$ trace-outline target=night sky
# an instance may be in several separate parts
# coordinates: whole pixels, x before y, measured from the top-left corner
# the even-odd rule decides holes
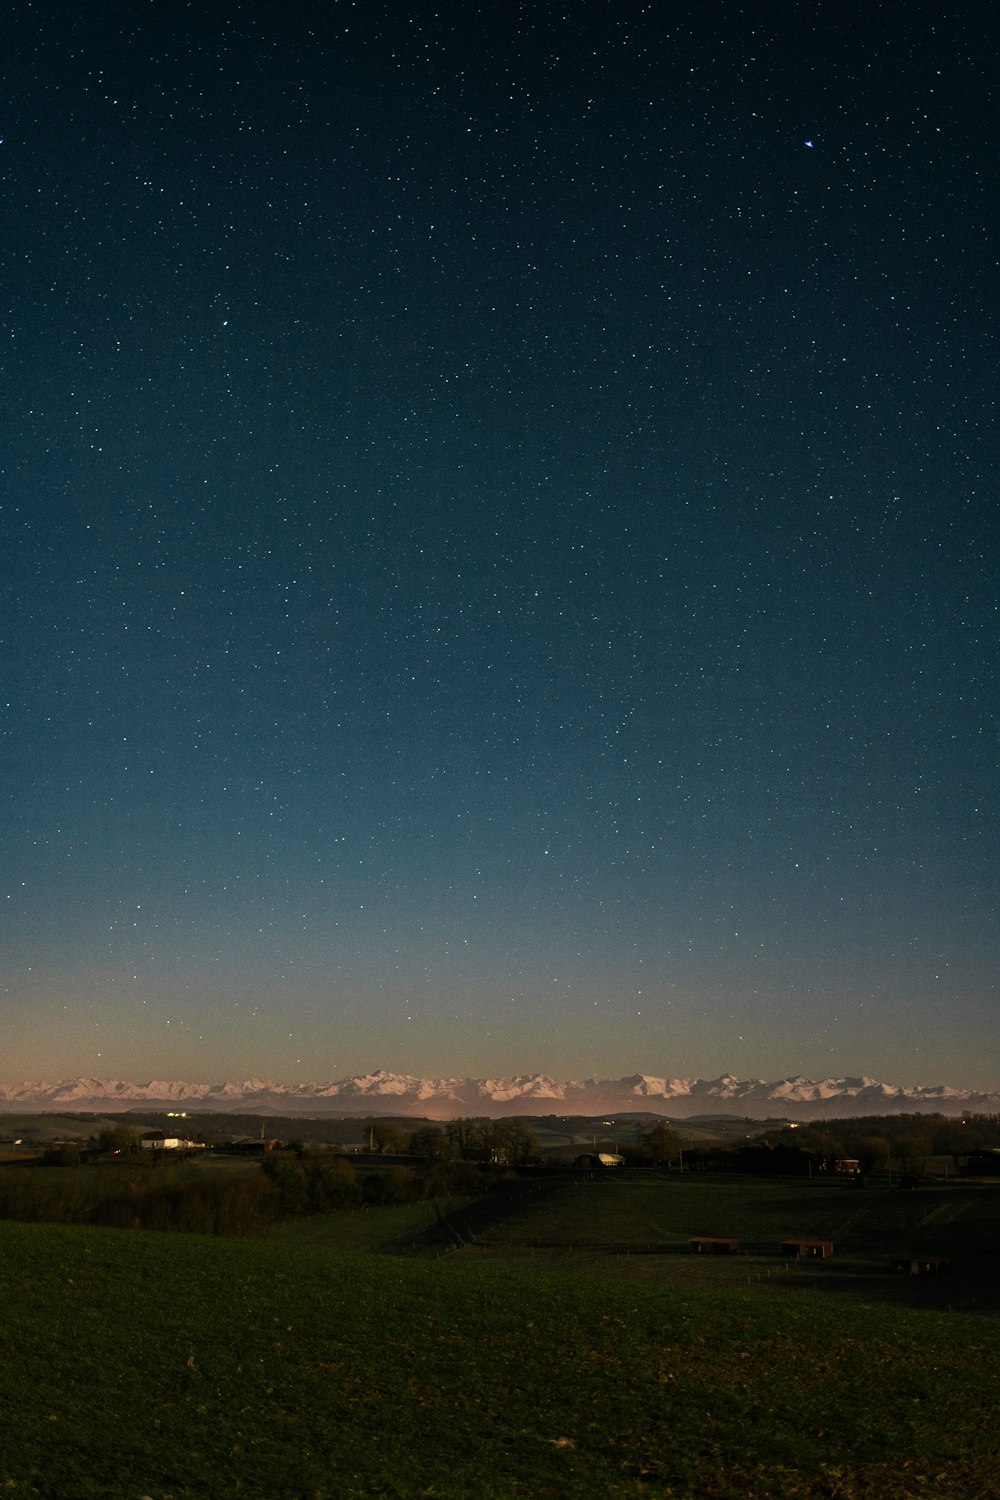
[[[62,1077],[323,1079],[381,1067],[419,1074],[865,1074],[898,1082],[998,1087],[997,427],[998,204],[995,10],[978,3],[614,3],[143,3],[9,7],[0,98],[3,738],[0,1080]]]

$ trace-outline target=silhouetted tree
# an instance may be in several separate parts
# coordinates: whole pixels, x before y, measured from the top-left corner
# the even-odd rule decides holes
[[[400,1126],[394,1120],[372,1120],[370,1127],[370,1137],[375,1150],[381,1154],[397,1154],[403,1152],[406,1148],[406,1138]]]
[[[395,1167],[388,1170],[373,1173],[364,1180],[363,1195],[365,1203],[389,1205],[417,1201],[423,1194],[423,1185],[415,1173],[407,1168]]]
[[[656,1165],[665,1165],[677,1158],[683,1149],[683,1142],[680,1136],[665,1123],[660,1121],[642,1137],[644,1148],[649,1160]]]
[[[138,1152],[141,1148],[141,1139],[140,1132],[132,1127],[121,1125],[101,1130],[98,1136],[98,1145],[100,1150],[104,1152],[120,1152],[130,1154]]]
[[[504,1164],[514,1167],[524,1166],[538,1154],[538,1142],[525,1121],[515,1118],[499,1122],[500,1127],[496,1135],[497,1160],[503,1159]]]
[[[929,1132],[913,1128],[898,1137],[895,1143],[895,1151],[900,1160],[905,1177],[915,1178],[923,1175],[926,1169],[926,1162],[931,1150],[931,1140]]]
[[[482,1149],[482,1126],[484,1122],[479,1119],[461,1117],[446,1122],[444,1129],[446,1138],[452,1147],[455,1155],[465,1159],[470,1159],[479,1155]]]
[[[442,1160],[453,1153],[452,1147],[443,1130],[439,1126],[428,1125],[417,1128],[410,1136],[409,1147],[410,1154],[434,1160]]]
[[[853,1150],[859,1162],[861,1172],[866,1175],[888,1168],[891,1154],[890,1142],[886,1137],[878,1135],[870,1135],[862,1137],[853,1143]]]

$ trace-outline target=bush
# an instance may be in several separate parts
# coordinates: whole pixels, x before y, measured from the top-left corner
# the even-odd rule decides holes
[[[0,1217],[25,1221],[100,1225],[106,1227],[182,1230],[211,1234],[247,1234],[272,1223],[278,1214],[278,1197],[272,1184],[262,1177],[222,1177],[180,1182],[172,1165],[153,1172],[144,1167],[126,1170],[85,1167],[66,1170],[27,1170],[0,1174]]]
[[[41,1166],[54,1166],[75,1167],[80,1165],[82,1158],[81,1147],[73,1142],[47,1148],[41,1159]]]
[[[370,1175],[365,1179],[363,1192],[365,1204],[378,1205],[408,1203],[416,1201],[423,1196],[423,1183],[409,1168],[393,1168],[388,1171]]]
[[[270,1155],[263,1163],[263,1172],[275,1192],[278,1209],[282,1214],[294,1217],[322,1213],[355,1207],[361,1201],[361,1193],[354,1170],[344,1158],[336,1156],[307,1156],[297,1161]]]

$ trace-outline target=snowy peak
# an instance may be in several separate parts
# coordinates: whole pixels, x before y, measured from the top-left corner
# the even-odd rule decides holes
[[[995,1113],[1000,1107],[1000,1093],[959,1091],[942,1084],[907,1088],[865,1077],[810,1079],[798,1075],[774,1081],[739,1079],[727,1073],[710,1080],[639,1073],[620,1079],[561,1081],[544,1074],[516,1075],[510,1078],[423,1078],[381,1070],[333,1081],[289,1084],[256,1079],[202,1083],[156,1080],[141,1083],[82,1077],[62,1081],[0,1086],[0,1110],[96,1112],[182,1103],[205,1110],[270,1112],[291,1115],[387,1113],[437,1118],[466,1115],[563,1114],[589,1115],[641,1111],[675,1117],[733,1112],[749,1118],[791,1117],[802,1119],[868,1114],[930,1111],[959,1114],[964,1110]]]

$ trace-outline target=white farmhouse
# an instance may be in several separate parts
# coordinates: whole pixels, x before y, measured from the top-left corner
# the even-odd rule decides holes
[[[199,1144],[184,1138],[166,1135],[163,1131],[154,1130],[144,1134],[141,1139],[141,1149],[156,1150],[177,1150],[196,1149]]]

